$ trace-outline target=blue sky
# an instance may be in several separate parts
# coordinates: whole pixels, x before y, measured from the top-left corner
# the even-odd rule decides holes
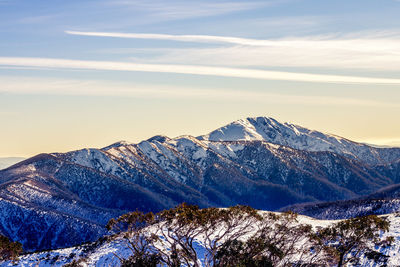
[[[182,134],[202,134],[233,120],[250,116],[268,116],[361,141],[390,145],[400,145],[400,72],[400,1],[390,0],[331,1],[309,0],[232,1],[107,1],[57,1],[0,0],[0,118],[2,125],[0,136],[0,156],[29,156],[42,152],[66,151],[83,147],[102,147],[119,140],[136,142],[156,134],[174,136]]]

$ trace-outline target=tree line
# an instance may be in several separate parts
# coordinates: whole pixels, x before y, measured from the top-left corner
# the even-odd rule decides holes
[[[165,210],[155,214],[137,211],[126,214],[109,221],[107,228],[122,237],[131,252],[130,258],[123,258],[119,255],[115,255],[120,261],[123,267],[131,266],[140,267],[164,266],[173,267],[184,266],[229,267],[316,266],[344,266],[348,264],[357,265],[363,258],[373,262],[378,266],[386,266],[389,257],[383,252],[395,241],[393,237],[382,238],[382,234],[389,230],[389,222],[386,218],[373,215],[344,220],[332,223],[325,227],[314,227],[305,223],[301,223],[299,216],[291,212],[280,213],[260,212],[248,206],[236,206],[222,209],[218,208],[208,208],[202,209],[193,205],[182,204],[172,209]]]

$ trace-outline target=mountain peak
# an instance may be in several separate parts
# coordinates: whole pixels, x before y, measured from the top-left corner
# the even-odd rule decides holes
[[[169,140],[170,140],[170,138],[166,136],[162,135],[158,135],[154,136],[146,140],[146,141],[150,142],[155,141],[159,141],[157,142],[163,143]]]
[[[121,140],[121,141],[116,142],[112,144],[101,149],[102,150],[108,150],[112,148],[116,148],[118,147],[131,145],[133,143],[130,143],[126,141]]]
[[[282,123],[270,117],[249,117],[249,118],[237,120],[206,135],[198,137],[199,140],[205,140],[217,142],[220,141],[253,141],[257,140],[290,147],[296,149],[310,151],[327,151],[337,153],[355,159],[362,160],[368,163],[373,164],[377,162],[390,162],[397,157],[389,155],[389,150],[385,150],[384,154],[378,155],[373,147],[363,144],[351,141],[335,135],[323,133],[318,131],[312,130],[290,123]]]
[[[203,140],[216,141],[251,141],[255,140],[270,141],[271,143],[273,137],[276,136],[276,132],[280,132],[282,128],[288,127],[294,129],[290,124],[283,124],[272,118],[268,117],[250,117],[245,119],[240,119],[218,129],[210,133],[210,134],[199,137],[199,139]],[[296,133],[298,133],[296,128]]]
[[[273,118],[265,116],[259,116],[257,117],[249,117],[244,120],[251,121],[255,121],[259,123],[263,123],[273,125],[282,124]]]

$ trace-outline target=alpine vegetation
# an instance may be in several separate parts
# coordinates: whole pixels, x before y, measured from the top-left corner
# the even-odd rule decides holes
[[[134,212],[126,214],[115,220],[110,220],[108,228],[118,233],[115,237],[122,237],[126,245],[131,251],[131,255],[127,259],[115,254],[122,266],[229,266],[233,267],[244,266],[343,266],[349,263],[356,265],[361,263],[360,259],[367,258],[370,263],[385,264],[389,257],[380,251],[390,246],[394,240],[390,235],[382,239],[381,235],[389,230],[389,221],[385,218],[372,215],[336,222],[324,227],[314,227],[309,224],[300,222],[297,214],[289,212],[283,213],[260,212],[247,206],[236,206],[224,209],[210,208],[200,209],[196,206],[182,204],[175,208],[154,214],[150,213]]]

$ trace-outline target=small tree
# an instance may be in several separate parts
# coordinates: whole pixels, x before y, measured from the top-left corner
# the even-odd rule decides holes
[[[116,255],[120,260],[122,264],[135,263],[147,260],[157,260],[169,266],[177,267],[181,266],[181,261],[188,266],[197,265],[197,255],[193,245],[194,240],[201,231],[194,226],[194,220],[199,218],[199,207],[183,204],[173,209],[165,210],[156,214],[148,213],[144,213],[137,211],[120,216],[119,218],[110,220],[107,226],[108,230],[120,231],[124,232],[124,238],[132,252],[132,256],[129,259],[125,260]]]
[[[23,251],[22,246],[22,244],[18,242],[14,242],[10,241],[7,237],[0,235],[0,259],[1,261],[8,260],[12,260],[14,261],[18,259],[19,254]]]
[[[152,267],[152,266],[156,267],[161,261],[161,257],[157,250],[153,245],[154,241],[158,239],[154,234],[146,234],[142,229],[157,222],[153,213],[145,213],[138,211],[134,212],[122,215],[117,220],[111,219],[106,226],[108,230],[124,231],[123,237],[129,248],[132,252],[132,256],[127,259],[123,259],[117,255],[114,255],[121,261],[121,266]]]
[[[225,209],[219,209],[213,208],[205,209],[206,215],[206,221],[201,226],[203,229],[203,244],[206,251],[204,262],[206,266],[216,266],[217,254],[220,249],[225,246],[225,243],[231,240],[239,241],[245,238],[249,233],[253,232],[257,229],[257,225],[262,221],[262,216],[254,209],[248,206],[243,206],[239,205]]]
[[[375,249],[376,248],[384,248],[391,245],[393,241],[393,237],[388,237],[382,241],[381,234],[389,230],[389,223],[387,219],[379,217],[375,215],[370,215],[341,221],[319,231],[319,235],[329,249],[336,262],[338,267],[344,266],[348,263],[359,264],[360,257],[363,255],[376,263],[386,263],[388,256],[387,256]]]
[[[192,205],[182,204],[170,210],[165,210],[154,215],[137,212],[126,214],[116,219],[112,219],[108,224],[108,229],[112,229],[118,231],[127,231],[124,236],[135,258],[142,257],[147,258],[151,255],[155,255],[159,257],[160,261],[164,263],[168,266],[181,266],[182,263],[187,266],[201,266],[200,261],[194,244],[200,239],[204,241],[203,244],[206,250],[205,260],[204,261],[207,266],[214,266],[215,256],[218,250],[226,240],[233,239],[239,239],[252,230],[253,224],[261,218],[255,210],[249,207],[243,206],[237,206],[226,209],[209,208],[203,209]],[[148,233],[149,229],[152,233]]]
[[[167,253],[163,250],[159,250],[159,253],[163,254],[163,258],[168,260],[166,262],[168,266],[172,266],[171,261],[171,256],[179,259],[187,266],[193,266],[197,267],[201,265],[199,257],[195,248],[195,243],[201,240],[202,244],[205,249],[204,262],[204,266],[214,266],[215,256],[219,248],[227,240],[241,238],[254,229],[253,227],[256,222],[261,219],[256,210],[246,206],[236,206],[225,209],[211,208],[200,209],[199,207],[193,205],[181,204],[175,208],[163,211],[155,215],[161,221],[153,226],[156,230],[156,234],[161,238],[158,239],[159,245],[169,247],[171,251]]]
[[[251,241],[229,240],[222,245],[216,254],[215,267],[272,267],[274,266],[270,260],[266,257],[259,253],[258,244],[255,249],[254,246],[255,244]]]
[[[264,214],[262,221],[258,225],[258,230],[249,238],[245,241],[229,240],[218,252],[216,266],[319,266],[326,266],[320,262],[324,259],[324,251],[319,238],[316,238],[310,225],[300,224],[297,220],[297,214],[288,212],[283,214],[269,213]]]

